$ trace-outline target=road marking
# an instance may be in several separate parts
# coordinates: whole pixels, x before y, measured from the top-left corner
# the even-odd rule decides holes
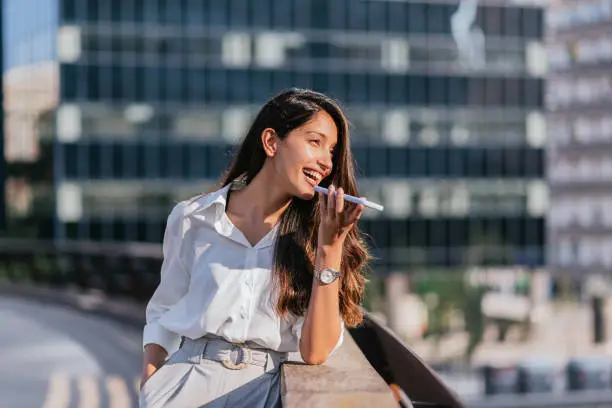
[[[100,396],[99,392],[98,383],[96,377],[88,376],[83,376],[78,379],[78,386],[80,398],[79,408],[99,408],[100,404]]]
[[[70,401],[70,379],[66,375],[59,373],[53,373],[50,378],[48,391],[42,408],[67,408]]]
[[[70,376],[63,373],[55,372],[49,378],[48,388],[42,408],[67,408],[71,407],[86,408],[102,408],[102,396],[106,395],[107,404],[104,404],[103,408],[131,408],[137,405],[138,397],[140,393],[140,376],[125,378],[119,375],[98,376],[94,375],[86,376]],[[132,386],[136,395],[135,401],[131,390]],[[75,386],[77,390],[76,395],[72,390]],[[73,393],[77,401],[72,400]]]
[[[106,378],[106,388],[108,392],[109,398],[109,408],[132,408],[131,400],[126,382],[123,378],[118,376],[112,375],[107,377]]]

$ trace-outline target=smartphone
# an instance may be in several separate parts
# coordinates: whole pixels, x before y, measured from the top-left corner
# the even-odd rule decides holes
[[[358,204],[362,204],[366,207],[374,209],[378,211],[383,211],[384,207],[382,205],[369,201],[364,198],[355,197],[344,193],[344,199],[347,201]],[[329,195],[329,191],[327,188],[316,186],[314,188],[315,191],[324,193],[325,195]]]

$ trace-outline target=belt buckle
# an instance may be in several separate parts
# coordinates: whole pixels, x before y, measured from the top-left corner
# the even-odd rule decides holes
[[[251,350],[242,343],[231,343],[232,347],[230,351],[230,358],[231,356],[231,352],[236,348],[241,349],[241,356],[242,362],[236,364],[229,358],[220,360],[221,362],[226,368],[234,370],[240,370],[246,368],[248,364],[252,363],[252,355]]]

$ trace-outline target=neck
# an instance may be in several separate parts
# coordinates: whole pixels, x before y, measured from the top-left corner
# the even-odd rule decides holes
[[[285,192],[275,181],[264,166],[261,170],[245,188],[241,190],[231,192],[230,199],[227,208],[230,213],[249,219],[258,219],[262,221],[273,225],[276,224],[281,215],[291,202],[292,197]]]

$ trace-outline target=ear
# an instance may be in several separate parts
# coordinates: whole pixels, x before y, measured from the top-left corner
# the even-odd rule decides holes
[[[274,129],[270,128],[266,128],[262,133],[261,137],[262,141],[262,145],[267,157],[274,157],[276,154],[280,140],[277,134]]]

